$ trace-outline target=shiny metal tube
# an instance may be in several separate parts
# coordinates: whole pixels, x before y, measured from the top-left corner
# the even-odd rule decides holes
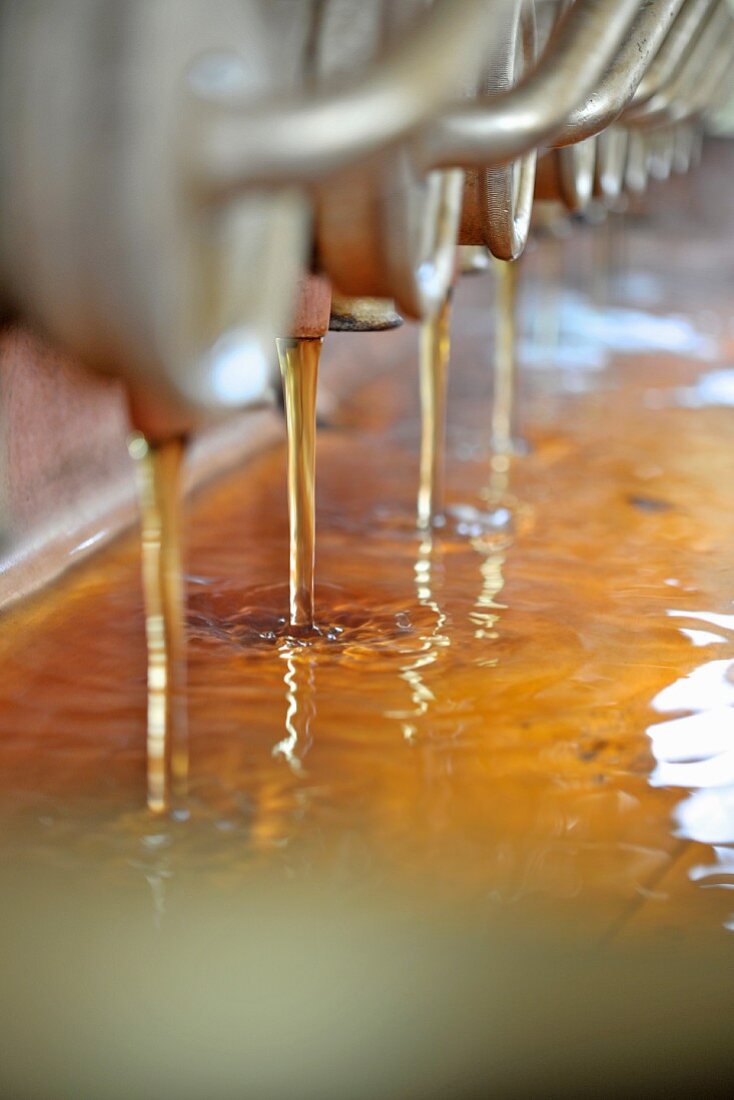
[[[408,143],[394,144],[380,154],[331,175],[313,188],[314,210],[313,236],[317,263],[338,291],[348,297],[393,298],[400,313],[408,317],[425,318],[440,309],[454,275],[456,240],[461,209],[463,174],[459,171],[424,173],[414,163]],[[334,80],[353,80],[372,60],[376,43],[385,52],[406,41],[425,13],[425,0],[326,0],[320,10],[340,12],[341,21],[326,22],[311,74],[314,86],[334,87]],[[506,13],[513,11],[516,0],[494,11],[493,32],[504,26]],[[371,37],[354,24],[371,14],[378,17]],[[345,33],[343,18],[348,13],[350,34]],[[469,78],[470,87],[475,87],[478,77]]]
[[[537,150],[533,149],[521,158],[507,165],[467,170],[464,189],[460,242],[467,244],[483,243],[496,258],[508,261],[517,259],[527,244],[534,192]],[[480,88],[480,94],[497,94],[510,88],[520,80],[523,72],[531,72],[536,60],[536,28],[535,7],[531,0],[515,0],[515,10],[507,23],[505,36],[498,33],[492,61]]]
[[[640,12],[631,29],[629,35],[603,79],[584,103],[570,114],[564,126],[552,143],[557,146],[569,145],[599,133],[611,124],[631,100],[654,57],[681,11],[685,0],[651,0]]]
[[[625,170],[624,185],[626,191],[634,195],[643,195],[647,189],[650,173],[650,153],[647,137],[642,130],[631,130],[629,134],[627,158]]]
[[[675,174],[686,175],[691,167],[695,123],[684,123],[675,128],[672,170]]]
[[[649,159],[649,172],[651,177],[658,181],[666,181],[670,177],[672,169],[674,156],[674,136],[673,129],[669,127],[663,127],[652,132],[649,137],[650,154]]]
[[[301,182],[315,181],[400,140],[432,118],[440,108],[460,93],[467,80],[479,78],[497,16],[503,13],[511,0],[438,0],[420,26],[402,44],[357,81],[317,92],[306,99],[301,95],[258,106],[234,96],[214,100],[192,97],[190,131],[186,145],[190,179],[205,191],[220,193],[239,189],[244,185],[275,185],[297,180]]]
[[[721,42],[704,81],[700,85],[697,93],[684,111],[675,112],[675,122],[685,122],[707,112],[721,110],[726,104],[730,94],[732,73],[734,69],[734,19],[732,19],[725,41]]]
[[[675,76],[690,50],[692,44],[706,19],[713,9],[718,0],[688,0],[639,84],[632,98],[630,109],[622,114],[621,121],[665,87]]]
[[[734,53],[734,22],[728,3],[720,0],[710,13],[674,78],[643,105],[632,112],[626,121],[630,125],[648,128],[681,121],[705,109],[715,92],[728,67]]]
[[[595,170],[595,194],[608,203],[615,203],[623,192],[629,140],[629,135],[627,129],[617,126],[610,126],[597,136],[597,154]]]
[[[485,167],[490,164],[498,165],[517,158],[529,150],[552,141],[567,119],[587,98],[604,76],[639,13],[639,0],[578,0],[559,21],[536,68],[514,88],[502,94],[460,106],[446,112],[422,135],[418,155],[427,167]]]
[[[694,143],[694,124],[685,124],[677,129],[673,165],[673,172],[678,175],[685,175],[689,173],[692,167],[692,155]]]
[[[677,101],[667,114],[667,118],[674,123],[683,123],[695,118],[716,107],[726,87],[734,65],[734,25],[725,40],[722,40],[710,65],[706,70],[701,81],[689,99]]]
[[[570,146],[549,150],[538,159],[535,193],[535,200],[561,202],[570,213],[581,214],[587,209],[592,198],[595,174],[597,138],[591,138]]]
[[[722,66],[723,72],[718,76],[709,99],[704,110],[696,113],[700,115],[715,114],[726,109],[734,96],[734,56],[734,44],[733,42],[728,64]],[[687,122],[697,116],[690,115],[683,121]],[[701,130],[701,124],[695,128]],[[734,36],[734,28],[731,36]]]

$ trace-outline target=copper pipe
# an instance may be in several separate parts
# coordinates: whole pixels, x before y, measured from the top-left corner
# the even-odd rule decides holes
[[[419,157],[427,167],[484,167],[514,160],[533,148],[548,143],[565,124],[568,117],[587,99],[613,62],[639,12],[639,0],[578,0],[559,21],[536,68],[510,90],[499,95],[465,104],[443,114],[426,132],[420,143]]]
[[[570,114],[559,134],[554,139],[553,144],[557,146],[572,144],[599,133],[612,123],[632,99],[655,56],[674,25],[684,14],[689,5],[680,12],[685,0],[653,0],[641,10],[626,40],[603,79],[584,103]]]

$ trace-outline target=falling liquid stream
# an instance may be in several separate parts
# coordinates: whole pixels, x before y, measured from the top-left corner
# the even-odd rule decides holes
[[[428,530],[444,512],[444,499],[447,374],[450,351],[451,294],[449,294],[436,315],[423,322],[420,343],[420,387],[421,421],[420,466],[417,506],[417,523],[421,530]]]
[[[517,271],[517,263],[497,260],[495,264],[497,276],[497,308],[494,383],[494,393],[491,423],[491,445],[494,452],[502,454],[511,454],[516,446],[513,436],[515,384]]]
[[[137,432],[131,438],[128,450],[137,463],[141,522],[142,572],[147,648],[147,802],[151,810],[161,812],[168,807],[172,788],[175,798],[186,794],[188,760],[186,705],[186,654],[184,622],[184,600],[181,561],[180,478],[185,445],[181,437],[154,444]]]
[[[289,600],[290,625],[295,627],[310,628],[314,626],[315,512],[315,466],[316,398],[319,360],[323,341],[319,338],[282,338],[277,340],[277,348],[284,388],[288,446],[288,502],[290,533]]]

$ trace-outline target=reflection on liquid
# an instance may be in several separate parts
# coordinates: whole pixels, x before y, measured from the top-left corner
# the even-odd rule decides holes
[[[129,441],[130,454],[137,461],[141,518],[142,565],[148,669],[147,728],[147,799],[150,810],[161,811],[167,808],[171,782],[175,797],[185,797],[188,766],[185,684],[186,645],[184,629],[180,510],[180,479],[184,450],[184,441],[176,438],[160,444],[151,444],[137,432]]]
[[[678,388],[675,392],[676,403],[685,407],[698,408],[710,406],[734,407],[734,369],[728,368],[709,372],[700,377],[694,386]]]
[[[494,454],[491,461],[489,483],[481,493],[491,513],[497,518],[496,532],[486,531],[472,539],[472,545],[480,557],[481,589],[469,618],[475,628],[474,635],[478,640],[497,638],[495,625],[504,605],[497,602],[497,598],[504,586],[503,569],[511,540],[510,529],[513,516],[512,505],[509,496],[509,483],[512,458],[508,453]],[[481,663],[485,666],[496,664],[496,658],[483,658]]]
[[[272,748],[273,755],[283,757],[295,775],[303,772],[302,760],[310,748],[312,739],[311,724],[316,713],[315,698],[315,669],[313,655],[306,649],[286,643],[281,649],[280,656],[286,663],[286,671],[283,678],[286,691],[285,736]]]
[[[472,544],[481,557],[480,572],[482,580],[481,590],[477,598],[474,610],[470,613],[469,617],[475,628],[474,635],[477,639],[494,639],[498,636],[495,627],[500,613],[506,606],[496,601],[504,586],[503,568],[506,558],[506,546],[494,549],[487,546],[487,540],[475,539]],[[497,663],[495,658],[489,662],[484,660],[480,663],[484,665]]]
[[[544,303],[547,292],[541,287],[533,287],[529,293],[528,310],[531,315],[536,312],[554,319],[538,332],[537,325],[530,337],[522,341],[520,353],[523,362],[529,367],[562,367],[586,372],[604,369],[613,355],[649,355],[662,353],[705,361],[714,360],[718,353],[718,340],[700,331],[692,319],[681,314],[668,315],[651,313],[631,307],[599,308],[583,294],[569,290],[561,291],[553,305],[557,312],[555,316]],[[696,387],[691,396],[691,402],[717,403]],[[712,383],[710,390],[718,389],[719,394],[731,391],[724,380],[716,386]]]
[[[695,647],[703,647],[716,644],[725,644],[727,639],[717,634],[711,632],[685,628],[680,628],[681,635],[687,638]]]
[[[419,605],[430,613],[434,621],[433,627],[420,635],[417,654],[400,666],[399,677],[409,685],[412,709],[408,711],[388,711],[386,716],[400,721],[404,738],[411,742],[421,731],[421,721],[429,712],[435,696],[425,679],[425,670],[436,664],[452,642],[447,631],[447,617],[436,598],[434,590],[434,575],[436,546],[432,535],[427,535],[420,542],[414,568],[414,579],[416,595]]]
[[[133,870],[142,874],[149,888],[152,906],[153,926],[158,932],[162,927],[166,912],[166,892],[169,880],[173,878],[174,873],[170,865],[170,857],[167,849],[168,837],[164,834],[146,836],[143,840],[144,858],[130,859],[129,864]]]
[[[505,541],[506,533],[513,522],[513,510],[518,502],[510,498],[508,491],[509,472],[512,456],[525,449],[515,433],[515,409],[517,393],[517,292],[520,261],[508,262],[495,259],[496,285],[494,360],[494,380],[490,428],[491,458],[488,484],[481,491],[482,505],[478,507],[472,504],[454,502],[444,510],[449,523],[445,536],[452,534],[476,542],[485,550],[490,542],[493,547]],[[448,355],[448,334],[445,348]]]
[[[713,865],[696,864],[689,871],[689,878],[707,888],[734,889],[734,660],[717,659],[706,662],[656,695],[651,706],[660,713],[675,713],[679,716],[652,725],[648,730],[656,763],[650,782],[652,786],[689,788],[693,792],[675,807],[674,816],[678,835],[692,841],[712,845]],[[705,622],[726,629],[734,628],[734,614],[670,610],[671,617]],[[725,643],[729,638],[681,627],[679,631],[697,646]],[[724,925],[734,931],[734,917]]]

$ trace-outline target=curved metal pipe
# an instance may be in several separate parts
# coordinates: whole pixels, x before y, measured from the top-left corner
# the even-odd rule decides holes
[[[718,4],[713,8],[678,72],[668,84],[632,114],[627,121],[629,125],[648,128],[681,121],[705,108],[724,74],[732,57],[732,40],[734,36],[734,23],[728,3],[719,0]]]
[[[427,167],[461,166],[466,168],[500,164],[517,158],[530,149],[548,143],[563,126],[567,118],[590,93],[605,73],[639,11],[639,0],[577,0],[559,21],[536,68],[510,91],[486,100],[478,100],[446,112],[421,136],[419,156]]]
[[[601,82],[584,103],[570,114],[559,134],[553,140],[553,146],[565,146],[598,134],[613,122],[632,99],[650,64],[681,12],[685,0],[650,0],[641,10],[631,29],[628,37]]]
[[[691,168],[694,127],[693,123],[685,123],[676,127],[674,133],[674,145],[672,170],[675,174],[686,175]]]
[[[626,191],[635,195],[643,195],[648,188],[650,158],[647,137],[641,130],[631,130],[629,134],[627,160],[625,168],[624,187]]]
[[[494,21],[511,0],[438,0],[423,24],[398,48],[354,83],[318,92],[304,100],[302,95],[260,105],[234,98],[207,100],[191,95],[189,133],[184,135],[184,151],[193,185],[216,195],[244,187],[315,181],[399,140],[428,121],[471,80],[479,79]]]
[[[650,144],[649,167],[650,176],[656,181],[665,181],[669,179],[671,174],[674,156],[674,134],[671,127],[662,127],[650,133],[649,140]]]
[[[499,167],[471,170],[466,173],[460,239],[476,243],[482,241],[494,257],[507,261],[517,260],[525,248],[529,232],[535,186],[537,150],[534,148],[516,161]],[[518,46],[522,46],[522,71],[530,72],[535,65],[537,32],[535,6],[532,0],[515,0],[515,10],[502,48],[495,44],[495,58],[489,67],[480,92],[494,94],[508,90],[521,78],[517,70]]]
[[[571,213],[582,213],[587,209],[592,198],[596,163],[596,138],[592,138],[560,149],[551,149],[539,158],[535,192],[535,200],[559,202]]]
[[[690,97],[686,99],[681,98],[674,103],[666,114],[666,119],[676,124],[686,122],[704,113],[715,104],[725,79],[734,65],[734,25],[725,40],[720,43],[713,58],[707,67],[700,82]]]
[[[624,127],[610,126],[597,136],[597,151],[594,193],[608,204],[613,204],[618,200],[623,191],[629,141],[629,133]]]
[[[674,24],[633,95],[629,109],[624,111],[620,120],[625,122],[628,115],[645,103],[675,78],[704,22],[713,10],[717,0],[689,0]]]
[[[732,78],[734,74],[734,42],[731,48],[730,63],[722,67],[722,72],[713,89],[709,101],[703,111],[698,112],[699,118],[701,114],[715,113],[725,110],[732,97],[734,91]],[[690,116],[682,121],[689,122],[693,121],[696,116]]]

